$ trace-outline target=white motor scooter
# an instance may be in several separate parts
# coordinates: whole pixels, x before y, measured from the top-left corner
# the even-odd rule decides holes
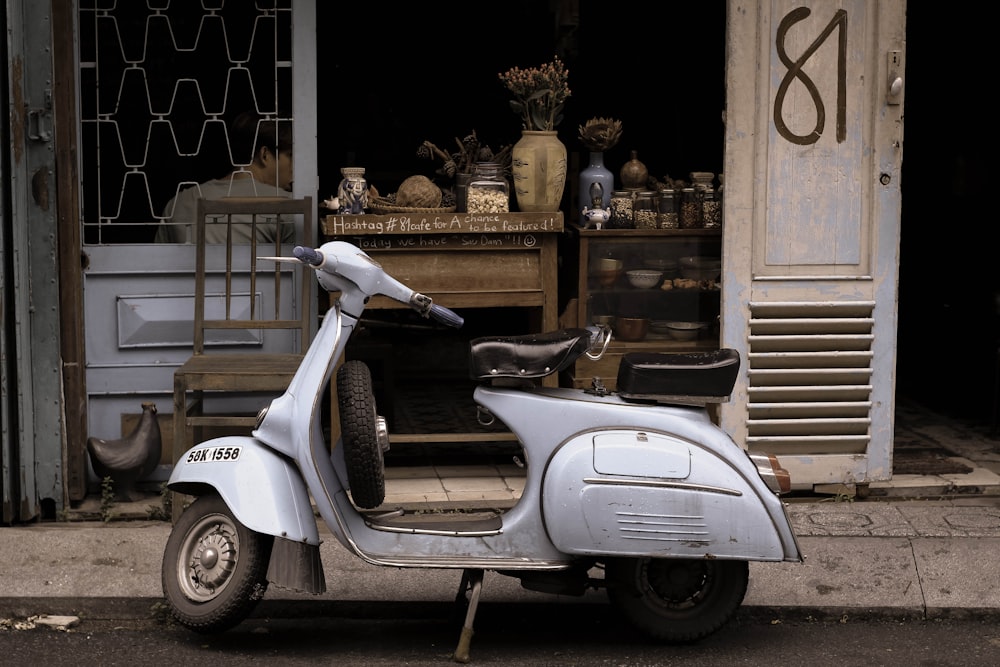
[[[261,411],[252,436],[227,436],[203,442],[182,455],[167,483],[170,490],[196,496],[174,525],[165,549],[161,581],[172,613],[181,624],[197,632],[223,631],[246,619],[270,583],[312,593],[325,592],[316,513],[345,548],[368,563],[401,568],[450,568],[464,570],[458,598],[467,597],[468,610],[454,658],[467,662],[474,615],[486,570],[516,577],[527,590],[581,595],[589,589],[605,588],[610,599],[635,626],[659,641],[692,641],[716,631],[738,610],[747,589],[749,561],[802,561],[802,557],[779,493],[790,490],[788,475],[773,456],[747,453],[710,420],[705,405],[728,400],[741,362],[734,350],[679,354],[629,353],[622,360],[616,392],[608,392],[598,380],[591,389],[541,387],[539,379],[567,368],[583,355],[599,359],[612,335],[606,328],[576,328],[536,335],[478,338],[470,343],[470,372],[479,382],[473,395],[481,420],[499,419],[518,439],[527,468],[523,492],[512,509],[487,513],[376,511],[385,498],[383,455],[391,439],[373,398],[371,376],[362,361],[347,361],[336,372],[341,439],[330,448],[323,436],[320,413],[323,394],[370,297],[385,295],[446,326],[461,327],[463,319],[392,278],[368,255],[347,242],[329,242],[317,249],[295,247],[295,258],[265,258],[311,266],[322,288],[339,293],[286,392]]]

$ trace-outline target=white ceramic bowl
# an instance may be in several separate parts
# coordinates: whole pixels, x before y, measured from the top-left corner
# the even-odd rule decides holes
[[[676,340],[685,341],[695,340],[699,335],[701,330],[707,327],[707,323],[701,322],[685,322],[671,321],[665,323],[665,327],[668,334]]]
[[[662,335],[669,335],[669,322],[661,320],[653,320],[650,324],[649,329],[651,333]]]
[[[681,257],[679,261],[680,271],[683,278],[698,280],[717,280],[721,274],[721,259],[717,257],[697,256],[688,256],[686,257]]]
[[[627,277],[630,283],[637,288],[648,289],[660,285],[662,281],[663,275],[662,271],[642,269],[631,270],[626,272]]]
[[[642,261],[645,267],[653,270],[657,270],[665,272],[670,271],[675,271],[677,268],[677,261],[669,258],[661,258],[656,257],[652,258],[647,258]]]

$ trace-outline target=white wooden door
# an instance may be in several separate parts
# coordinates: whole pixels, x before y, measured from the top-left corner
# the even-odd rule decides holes
[[[891,478],[903,115],[905,0],[776,0],[728,4],[722,345],[740,350],[745,364],[732,401],[721,409],[722,426],[750,450],[774,453],[790,472],[795,488],[864,483]]]
[[[249,109],[271,118],[293,121],[295,196],[316,196],[315,0],[277,0],[263,3],[173,3],[165,10],[156,3],[78,3],[79,37],[80,158],[83,187],[82,229],[88,435],[104,438],[120,437],[129,417],[138,416],[143,402],[156,402],[162,428],[170,428],[174,370],[190,355],[192,342],[194,249],[191,245],[152,243],[167,200],[181,188],[222,176],[232,169],[226,133],[228,119]],[[242,343],[265,349],[286,344],[269,335]],[[154,478],[166,479],[172,452],[167,445]],[[298,304],[314,310],[316,304]]]

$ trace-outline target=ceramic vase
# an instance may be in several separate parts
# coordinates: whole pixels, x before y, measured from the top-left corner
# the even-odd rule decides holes
[[[645,188],[647,186],[648,174],[648,170],[645,164],[638,159],[638,154],[635,149],[630,152],[631,159],[622,166],[619,176],[624,188],[636,190]]]
[[[523,212],[547,212],[559,210],[565,185],[567,170],[567,153],[565,145],[558,139],[556,131],[535,131],[523,130],[521,139],[512,147],[512,165],[513,185],[519,210]]]
[[[579,192],[578,211],[587,208],[593,208],[594,203],[591,199],[591,185],[596,182],[600,184],[603,190],[602,204],[600,208],[609,209],[614,178],[613,174],[604,164],[604,153],[600,151],[590,151],[588,166],[579,172]]]

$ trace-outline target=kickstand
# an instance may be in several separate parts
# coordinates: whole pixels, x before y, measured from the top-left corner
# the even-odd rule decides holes
[[[470,647],[473,634],[473,625],[482,588],[484,572],[482,569],[464,569],[456,601],[464,601],[466,591],[469,591],[468,606],[464,624],[458,645],[453,655],[455,661],[461,663],[468,663],[470,659]]]

